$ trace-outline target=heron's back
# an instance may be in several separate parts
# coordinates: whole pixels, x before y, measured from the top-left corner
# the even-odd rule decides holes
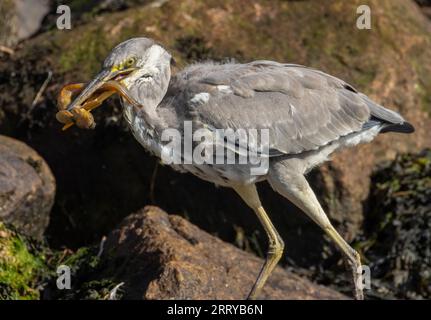
[[[196,128],[235,129],[268,129],[270,133],[270,146],[273,155],[297,154],[317,149],[350,134],[356,133],[375,125],[383,131],[391,131],[412,132],[412,127],[399,114],[381,106],[343,81],[320,71],[296,65],[279,63],[270,61],[257,61],[247,64],[226,64],[204,63],[192,65],[179,72],[172,80],[167,94],[158,110],[167,120],[167,126],[177,126],[186,120],[192,121]]]

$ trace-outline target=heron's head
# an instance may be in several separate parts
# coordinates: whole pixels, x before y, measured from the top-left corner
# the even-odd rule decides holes
[[[131,95],[134,100],[144,105],[158,103],[166,92],[170,77],[170,67],[172,59],[171,55],[162,47],[152,40],[147,38],[132,38],[116,46],[109,54],[105,60],[101,70],[94,78],[67,108],[69,110],[80,106],[108,81],[113,81],[117,82],[127,90],[124,91]],[[124,95],[124,92],[119,94]]]

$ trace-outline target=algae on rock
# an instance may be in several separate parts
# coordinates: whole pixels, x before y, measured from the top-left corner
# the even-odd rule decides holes
[[[40,296],[37,284],[41,277],[46,271],[45,259],[44,255],[37,251],[26,239],[22,237],[16,232],[6,227],[4,223],[0,222],[0,299],[38,299]]]

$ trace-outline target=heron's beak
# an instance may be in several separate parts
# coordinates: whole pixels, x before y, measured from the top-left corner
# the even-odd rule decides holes
[[[63,87],[60,92],[58,98],[58,107],[60,111],[57,112],[56,117],[59,122],[64,124],[62,130],[65,130],[75,124],[81,128],[91,129],[95,127],[94,119],[90,112],[99,106],[108,98],[114,94],[117,93],[129,103],[136,106],[142,107],[132,96],[125,86],[121,83],[124,78],[128,76],[138,68],[129,68],[120,70],[114,69],[104,69],[87,85],[80,83],[70,84]],[[73,93],[82,90],[72,103],[70,103]]]
[[[122,70],[116,70],[104,69],[89,83],[75,99],[67,108],[66,110],[70,111],[75,108],[80,107],[89,99],[93,96],[97,90],[102,88],[108,81],[112,83],[111,81],[118,82],[126,77],[136,70],[136,68],[129,68]]]

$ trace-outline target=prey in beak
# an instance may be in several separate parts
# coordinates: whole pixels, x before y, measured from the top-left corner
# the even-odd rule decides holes
[[[90,112],[102,104],[104,100],[117,93],[127,101],[133,105],[140,106],[133,98],[128,91],[126,87],[121,84],[121,80],[129,75],[137,69],[135,68],[128,68],[121,70],[113,70],[103,69],[89,84],[79,83],[66,85],[61,90],[58,97],[58,107],[60,111],[56,114],[56,118],[59,122],[64,124],[62,130],[66,130],[75,124],[80,128],[89,129],[93,129],[95,126],[94,118]],[[80,92],[78,96],[71,102],[74,94]]]

